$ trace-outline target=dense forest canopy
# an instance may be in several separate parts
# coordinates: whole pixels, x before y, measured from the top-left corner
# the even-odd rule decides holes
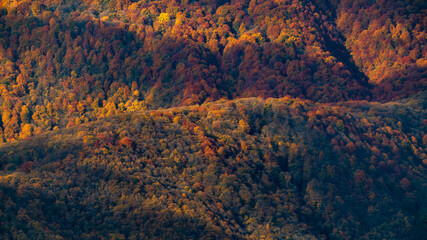
[[[427,3],[421,0],[326,0],[198,0],[75,0],[0,0],[0,235],[5,239],[349,239],[423,239],[427,234],[426,177],[427,157],[427,97]]]
[[[346,100],[391,100],[421,92],[426,88],[426,57],[425,9],[422,3],[409,4],[399,1],[378,3],[346,1],[338,2],[295,1],[55,1],[2,1],[0,28],[1,93],[3,141],[16,140],[33,132],[37,133],[97,119],[102,116],[128,111],[197,104],[223,98],[250,97],[282,97],[287,95],[322,102],[336,102]]]
[[[54,132],[17,143],[4,144],[0,149],[0,167],[10,170],[0,178],[2,211],[0,230],[8,233],[7,237],[71,238],[152,239],[225,239],[281,239],[287,237],[293,239],[421,239],[425,236],[427,209],[424,201],[427,193],[425,173],[426,159],[425,114],[425,101],[420,99],[386,104],[373,104],[365,102],[336,105],[317,104],[290,98],[275,99],[247,99],[209,103],[198,106],[124,114]]]

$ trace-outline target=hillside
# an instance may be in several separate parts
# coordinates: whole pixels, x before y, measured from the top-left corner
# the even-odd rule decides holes
[[[336,102],[348,100],[387,100],[409,97],[426,89],[426,54],[425,11],[421,3],[408,5],[398,2],[383,7],[375,4],[339,2],[330,4],[306,1],[268,1],[179,1],[104,1],[100,3],[96,1],[1,1],[0,21],[0,82],[2,118],[2,141],[12,141],[26,136],[93,120],[120,112],[197,104],[225,98],[230,99],[242,97],[281,97],[289,95],[318,102]],[[357,27],[351,30],[355,21]]]
[[[314,0],[74,0],[0,0],[0,239],[423,239],[427,234],[426,176],[427,158],[427,104],[427,6],[424,1]]]
[[[377,99],[382,101],[411,96],[413,94],[427,88],[427,73],[426,26],[427,2],[417,0],[403,1],[399,0],[383,1],[350,1],[346,0],[340,1],[316,1],[319,7],[326,10],[330,17],[336,19],[337,29],[346,39],[345,44],[356,64],[366,75],[371,83],[375,85],[373,92]]]
[[[246,99],[209,103],[198,106],[125,114],[1,146],[0,154],[4,171],[0,179],[0,230],[6,232],[5,238],[78,238],[89,239],[101,237],[113,239],[238,239],[242,238],[297,239],[419,239],[425,236],[427,209],[423,199],[427,197],[425,172],[427,140],[425,134],[425,99],[415,99],[408,102],[378,103],[344,103],[337,105],[316,104],[296,99],[283,98],[279,99]]]

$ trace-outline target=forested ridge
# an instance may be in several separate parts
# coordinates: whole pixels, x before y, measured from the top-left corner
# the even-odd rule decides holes
[[[69,1],[57,0],[0,0],[0,238],[5,239],[424,239],[427,234],[426,176],[427,158],[426,111],[427,67],[426,2],[417,0],[401,1],[240,0],[224,1],[200,0],[140,0]]]
[[[350,100],[389,100],[407,97],[426,90],[426,57],[425,10],[423,3],[380,3],[345,1],[340,2],[282,1],[107,1],[100,2],[82,1],[2,1],[0,28],[1,93],[3,141],[12,141],[26,136],[97,119],[104,116],[128,111],[197,104],[225,98],[229,99],[244,97],[282,97],[288,95],[320,102],[336,102]]]
[[[315,104],[297,99],[284,98],[280,99],[247,99],[209,103],[199,106],[125,114],[35,137],[36,138],[3,145],[0,151],[3,169],[7,169],[1,177],[2,207],[1,230],[11,229],[6,237],[72,238],[153,239],[223,238],[236,239],[242,238],[341,239],[421,239],[425,234],[426,209],[425,148],[427,141],[425,134],[425,101],[415,100],[404,103],[375,104],[367,103],[332,105]],[[21,171],[12,171],[20,166]]]

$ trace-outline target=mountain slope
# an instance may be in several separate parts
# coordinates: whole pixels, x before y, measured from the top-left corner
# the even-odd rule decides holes
[[[424,1],[387,1],[247,0],[233,1],[105,0],[101,1],[83,0],[70,1],[54,0],[0,0],[0,239],[422,239],[427,235],[426,176],[427,156],[426,115],[426,7]]]
[[[398,0],[386,1],[344,1],[315,1],[317,6],[325,10],[332,19],[336,19],[337,29],[346,37],[345,45],[351,54],[358,67],[368,76],[370,83],[374,84],[373,95],[377,100],[387,101],[409,96],[427,88],[426,41],[427,37],[426,32],[426,14],[427,4],[422,1],[402,1]]]
[[[246,99],[209,103],[199,106],[126,114],[54,132],[39,137],[0,146],[0,154],[4,171],[0,179],[1,197],[1,230],[8,236],[81,238],[106,237],[112,238],[211,239],[267,238],[318,239],[421,239],[425,234],[425,219],[427,210],[423,200],[426,196],[425,168],[426,164],[425,99],[414,99],[407,102],[379,103],[343,103],[339,105],[322,105],[296,99],[285,98],[268,100]]]
[[[101,5],[94,3],[78,1],[63,3],[48,0],[43,4],[36,1],[15,1],[13,5],[10,1],[2,3],[0,26],[2,36],[0,41],[1,79],[0,87],[2,94],[0,101],[4,118],[2,126],[4,141],[11,141],[27,136],[24,126],[36,133],[97,119],[106,114],[138,109],[197,104],[222,98],[251,97],[282,97],[287,95],[323,102],[335,102],[343,100],[370,99],[370,92],[366,77],[335,49],[343,44],[331,21],[325,21],[311,3],[300,3],[266,1],[255,4],[244,2],[217,4],[210,2],[195,2],[185,3],[154,1],[120,4],[111,2]],[[20,116],[24,110],[26,117]]]

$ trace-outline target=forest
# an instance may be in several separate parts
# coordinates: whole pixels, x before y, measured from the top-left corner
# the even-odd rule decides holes
[[[0,239],[424,239],[427,234],[427,134],[427,2],[420,0],[327,0],[74,0],[0,0]]]

